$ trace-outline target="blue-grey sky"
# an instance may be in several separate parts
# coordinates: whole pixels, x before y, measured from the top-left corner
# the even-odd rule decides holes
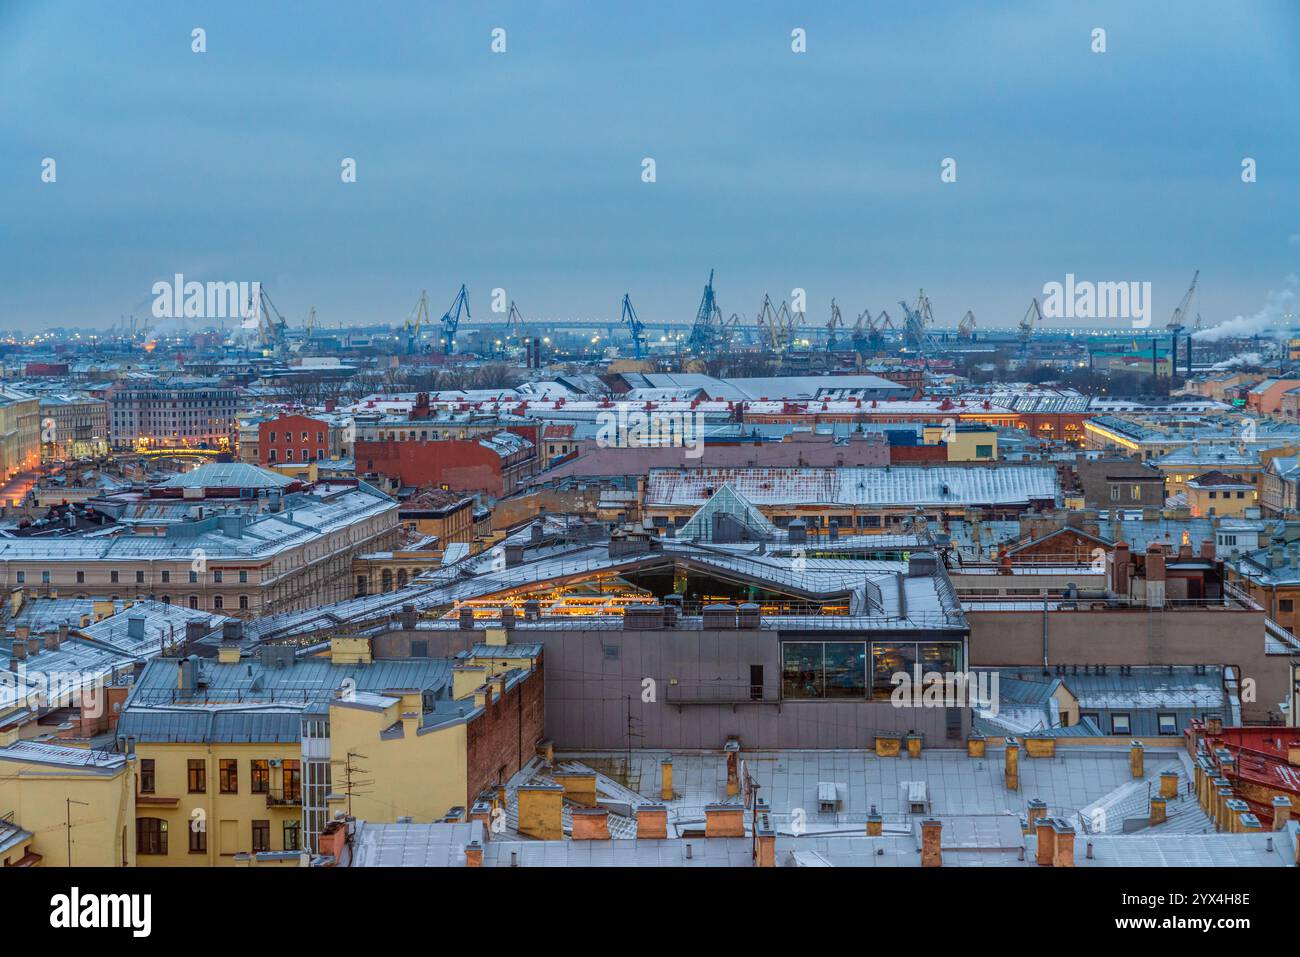
[[[864,308],[898,315],[897,301],[924,286],[942,325],[973,309],[982,327],[1014,324],[1046,281],[1152,281],[1156,324],[1163,325],[1196,268],[1201,270],[1200,310],[1209,322],[1257,311],[1300,262],[1300,3],[1276,2],[774,3],[340,2],[0,1],[0,282],[4,328],[108,325],[127,312],[148,313],[153,283],[179,272],[199,281],[259,280],[295,323],[314,305],[321,323],[401,321],[426,287],[437,317],[465,281],[475,320],[488,315],[490,289],[502,286],[528,317],[613,316],[627,291],[645,320],[690,320],[711,266],[722,311],[754,315],[766,290],[777,300],[806,288],[810,321],[823,322],[833,295],[850,321]],[[1242,158],[1257,160],[1258,182],[1241,182]],[[357,183],[341,182],[342,158],[357,160]],[[206,29],[207,53],[191,52],[192,28]],[[957,182],[940,182],[943,158],[957,160]],[[793,28],[807,30],[807,53],[791,52]],[[506,29],[507,53],[490,51],[494,27]],[[43,158],[57,160],[57,182],[41,182]],[[1106,29],[1106,53],[1092,53],[1092,28]],[[657,182],[642,182],[642,158],[655,159]]]

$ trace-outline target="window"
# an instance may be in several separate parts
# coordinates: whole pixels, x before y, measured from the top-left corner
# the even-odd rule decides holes
[[[300,821],[296,820],[284,821],[283,830],[283,837],[284,843],[282,848],[286,851],[295,851],[301,849],[300,838]]]
[[[144,572],[141,570],[135,572],[135,580],[137,584],[143,584],[145,580]]]
[[[76,571],[76,583],[81,584],[85,582],[85,571]]]
[[[50,584],[50,571],[46,570],[42,572],[42,584]]]
[[[1280,612],[1293,612],[1293,599],[1279,599],[1278,606]]]
[[[762,700],[764,688],[764,669],[763,665],[750,665],[750,700]]]
[[[428,657],[428,644],[427,640],[412,640],[410,643],[410,657],[417,658],[421,658]]]
[[[238,794],[238,763],[236,759],[221,759],[219,765],[219,785],[221,794]]]
[[[1113,484],[1110,488],[1110,499],[1117,502],[1120,498],[1120,491],[1119,486]]]
[[[213,602],[213,608],[219,610],[223,608],[223,597],[219,595],[214,597]]]
[[[143,794],[153,794],[155,791],[155,759],[141,759],[139,777],[139,791]]]
[[[192,569],[189,573],[189,583],[197,583],[198,579],[198,573]]]
[[[270,777],[268,759],[255,759],[250,761],[250,770],[251,792],[255,794],[265,794],[269,792],[269,785]]]
[[[1134,484],[1131,489],[1131,498],[1135,501],[1141,501],[1141,486]]]
[[[223,581],[223,575],[222,571],[217,570],[213,572],[213,582],[220,585]]]
[[[992,458],[992,445],[977,445],[975,451],[975,458]]]
[[[111,583],[119,583],[119,573],[116,569],[110,572],[110,579]]]
[[[201,821],[196,821],[191,823],[187,829],[189,833],[189,838],[188,840],[190,853],[206,853],[207,849],[206,832],[206,828]]]
[[[252,849],[253,853],[262,852],[270,851],[270,822],[267,820],[254,820],[252,823]]]
[[[161,579],[162,583],[170,583],[170,570],[163,570],[161,573]]]
[[[301,762],[296,759],[288,759],[283,762],[283,786],[284,796],[287,801],[299,801],[301,797]]]
[[[248,575],[247,570],[240,570],[238,574],[238,581],[241,583],[247,583],[248,579]]]
[[[167,837],[167,821],[157,818],[137,818],[137,854],[164,855],[168,854]]]
[[[1174,735],[1178,734],[1176,715],[1171,713],[1160,713],[1158,717],[1159,735]]]
[[[197,610],[198,608],[198,597],[194,595],[190,595],[188,600],[189,608]]]
[[[247,610],[249,606],[248,601],[248,595],[239,595],[239,608],[242,610]]]
[[[1101,725],[1099,713],[1093,712],[1081,712],[1080,717],[1080,723],[1091,721],[1100,731]]]
[[[787,642],[782,645],[783,655],[782,681],[783,697],[798,699],[822,699],[851,697],[862,698],[866,696],[866,645],[862,642]],[[751,669],[751,697],[753,693],[753,674]]]
[[[1116,713],[1111,715],[1111,726],[1112,734],[1117,735],[1127,735],[1131,733],[1129,715],[1125,713]]]
[[[187,776],[189,793],[206,793],[206,763],[204,759],[189,759]]]

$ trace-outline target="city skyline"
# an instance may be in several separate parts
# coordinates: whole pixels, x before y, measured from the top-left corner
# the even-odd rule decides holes
[[[891,311],[924,287],[940,326],[953,327],[969,308],[984,329],[1012,327],[1044,286],[1072,274],[1094,282],[1151,282],[1153,326],[1163,328],[1195,270],[1201,270],[1198,307],[1207,325],[1261,312],[1276,319],[1294,312],[1294,272],[1300,272],[1300,134],[1293,120],[1300,10],[1270,2],[1222,15],[1213,4],[1095,5],[1081,11],[1014,5],[1011,9],[917,13],[838,6],[810,12],[769,4],[704,11],[676,3],[633,14],[590,6],[506,4],[435,12],[404,3],[361,14],[239,4],[200,13],[147,3],[122,11],[15,3],[0,11],[0,99],[10,123],[0,145],[7,253],[0,276],[11,296],[7,329],[107,328],[125,315],[148,316],[153,284],[180,272],[202,281],[260,281],[292,323],[315,307],[320,325],[400,323],[426,288],[437,314],[465,282],[476,322],[490,316],[489,291],[501,287],[527,317],[616,317],[625,292],[646,323],[690,322],[711,268],[722,312],[752,318],[766,292],[777,302],[806,289],[808,324],[824,325],[833,296],[850,322],[863,309]],[[192,29],[205,30],[206,53],[192,52]],[[1106,52],[1092,52],[1094,29],[1106,30]],[[1257,182],[1242,182],[1244,159],[1255,160]],[[356,160],[356,182],[341,181],[344,160]],[[794,29],[806,30],[806,53],[792,50]],[[56,181],[41,181],[46,158],[56,160]],[[942,182],[944,160],[955,160],[956,182]],[[655,160],[655,182],[643,182],[644,159]],[[492,52],[497,27],[506,51]]]

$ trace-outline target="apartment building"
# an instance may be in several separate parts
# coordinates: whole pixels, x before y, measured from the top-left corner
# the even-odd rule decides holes
[[[237,388],[232,384],[219,379],[177,378],[166,380],[130,380],[118,383],[109,391],[110,441],[114,448],[193,448],[234,449],[237,439],[236,418],[238,401]]]
[[[397,502],[367,484],[343,479],[310,485],[243,463],[210,463],[155,486],[146,497],[125,496],[96,502],[100,512],[116,513],[116,522],[87,531],[35,526],[0,535],[0,583],[7,589],[48,596],[152,599],[242,617],[311,606],[352,595],[352,559],[363,553],[391,548],[400,536]]]
[[[108,405],[106,401],[86,396],[66,394],[42,396],[39,401],[41,424],[40,454],[42,463],[58,463],[97,458],[108,454],[109,446]]]
[[[459,659],[413,658],[397,661],[374,659],[366,637],[333,637],[324,656],[302,656],[289,646],[266,646],[253,656],[241,654],[238,628],[229,630],[216,659],[159,659],[146,667],[125,705],[118,729],[120,748],[134,747],[140,764],[135,825],[140,866],[225,866],[253,858],[257,863],[298,865],[301,853],[315,851],[319,835],[336,810],[361,813],[377,821],[438,819],[453,807],[468,808],[486,788],[504,784],[531,757],[541,736],[544,712],[540,649],[496,644]]]
[[[40,402],[35,396],[4,386],[0,386],[0,475],[7,479],[23,471],[35,469],[40,461]]]

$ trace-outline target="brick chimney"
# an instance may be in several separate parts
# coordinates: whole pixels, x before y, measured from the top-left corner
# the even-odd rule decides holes
[[[1277,795],[1272,799],[1273,817],[1273,830],[1279,831],[1284,829],[1290,817],[1292,807],[1292,803],[1290,799],[1284,795]]]
[[[1006,788],[1011,791],[1019,791],[1019,741],[1014,737],[1008,737],[1005,744],[1004,765]]]
[[[483,867],[483,845],[476,840],[471,842],[465,848],[465,867]]]
[[[713,804],[705,807],[705,838],[724,837],[743,837],[745,832],[744,823],[744,806],[737,804]]]
[[[576,841],[597,840],[606,841],[610,839],[608,824],[608,810],[603,807],[581,807],[571,809],[572,821],[572,839]]]
[[[661,804],[645,804],[637,807],[635,812],[637,827],[636,838],[641,839],[667,839],[667,807]]]
[[[942,867],[941,834],[942,824],[938,819],[926,819],[921,822],[921,862],[923,867]]]
[[[866,834],[869,836],[882,836],[883,832],[883,820],[882,816],[877,810],[876,806],[872,805],[868,814],[866,824]]]
[[[1111,560],[1110,568],[1111,572],[1110,589],[1120,595],[1125,596],[1130,593],[1129,582],[1129,575],[1131,559],[1129,544],[1121,540],[1116,542],[1110,556]]]
[[[1167,799],[1174,799],[1178,797],[1178,775],[1176,771],[1171,770],[1167,771],[1163,771],[1160,776],[1160,792],[1161,796]]]
[[[1041,866],[1052,866],[1055,854],[1055,832],[1053,828],[1053,822],[1051,818],[1043,817],[1036,820],[1035,825],[1036,848],[1035,859],[1037,864]]]
[[[1160,794],[1156,794],[1151,796],[1149,804],[1149,812],[1148,825],[1153,826],[1163,823],[1167,818],[1167,799]]]
[[[1130,750],[1130,762],[1131,776],[1136,779],[1144,777],[1144,745],[1138,740],[1135,739],[1131,741]]]
[[[519,826],[519,833],[541,840],[559,840],[563,838],[562,815],[564,788],[559,785],[522,785],[517,791]]]
[[[675,795],[673,788],[673,765],[671,755],[661,761],[660,766],[661,775],[660,798],[663,801],[669,801],[674,799]]]
[[[479,800],[472,805],[470,812],[470,821],[479,821],[483,824],[484,838],[485,842],[491,840],[492,811],[491,807],[487,802]]]
[[[1074,867],[1074,853],[1075,829],[1067,821],[1060,819],[1055,819],[1053,823],[1054,841],[1054,852],[1053,867]]]

